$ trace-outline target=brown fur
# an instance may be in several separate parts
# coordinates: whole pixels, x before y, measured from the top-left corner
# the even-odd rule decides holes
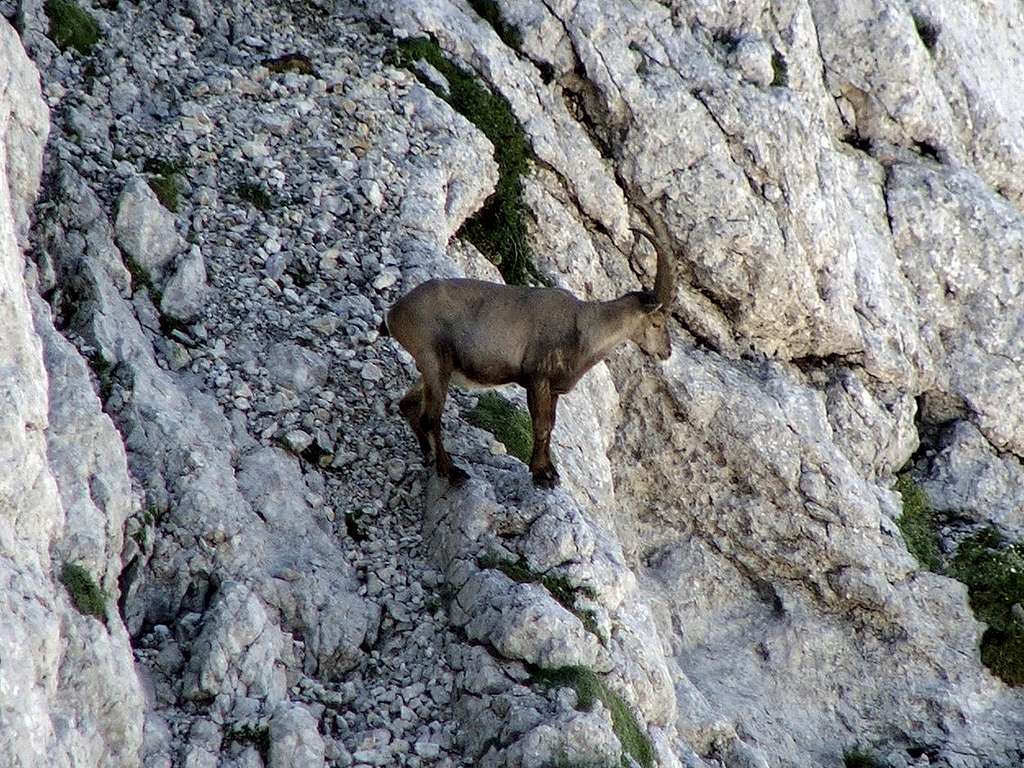
[[[441,434],[441,415],[453,374],[485,387],[515,382],[525,388],[533,424],[534,441],[530,467],[536,484],[552,487],[559,479],[550,457],[550,435],[555,423],[558,397],[572,389],[582,375],[628,338],[650,354],[665,359],[671,350],[667,326],[667,309],[671,299],[673,280],[664,250],[658,246],[657,294],[636,291],[608,302],[586,302],[561,289],[520,287],[467,279],[435,279],[419,285],[396,302],[387,314],[385,329],[414,357],[422,379],[401,398],[399,409],[412,428],[426,456],[433,452],[438,474],[459,482],[466,474],[453,464],[444,447]]]

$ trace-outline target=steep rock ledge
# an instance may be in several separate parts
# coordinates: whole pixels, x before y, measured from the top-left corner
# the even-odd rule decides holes
[[[712,703],[705,708],[680,697],[678,723],[683,739],[702,754],[724,756],[693,724],[714,714],[737,727],[771,762],[834,761],[852,743],[929,744],[928,754],[955,764],[1012,763],[1020,745],[1013,716],[1020,698],[993,681],[975,656],[981,628],[971,617],[962,585],[916,570],[893,521],[901,514],[888,480],[919,446],[915,417],[932,424],[952,417],[977,426],[1006,459],[986,448],[970,454],[970,477],[1003,476],[1019,467],[1016,416],[993,403],[1019,397],[1023,356],[1019,319],[1021,217],[996,179],[1014,149],[985,130],[971,136],[972,152],[947,154],[930,148],[944,119],[928,104],[940,81],[924,79],[923,100],[901,102],[888,129],[873,132],[866,119],[853,126],[844,78],[858,79],[850,62],[836,69],[836,34],[850,52],[890,46],[913,51],[908,65],[876,72],[875,105],[895,97],[886,85],[930,66],[922,18],[946,14],[940,9],[887,8],[877,23],[841,26],[828,8],[788,2],[764,15],[752,4],[697,8],[569,3],[500,4],[504,21],[517,26],[521,48],[512,51],[482,20],[456,3],[400,3],[382,14],[406,34],[427,34],[486,77],[509,101],[553,175],[540,169],[528,183],[539,222],[540,260],[562,271],[567,285],[602,296],[630,287],[631,278],[609,265],[610,243],[563,253],[567,230],[583,232],[590,216],[579,186],[595,179],[611,180],[634,197],[655,196],[679,239],[682,255],[681,317],[711,350],[682,348],[657,374],[628,352],[613,356],[611,370],[624,408],[610,455],[615,493],[594,509],[619,535],[656,611],[681,690],[694,686]],[[580,133],[578,159],[592,158],[587,173],[544,153],[566,112],[551,92],[580,99],[592,144]],[[974,72],[989,65],[957,54],[973,23],[954,30],[934,52],[944,80],[977,83]],[[958,123],[970,123],[969,109],[1013,110],[997,89],[951,104]],[[828,625],[844,614],[858,639],[847,646]],[[552,109],[551,122],[535,119],[537,92]],[[993,48],[991,62],[1014,56],[1013,42]],[[876,653],[891,656],[876,688],[867,682],[880,668]],[[844,6],[844,12],[869,18],[874,10]],[[800,712],[810,698],[823,704],[807,715]],[[1009,259],[989,261],[987,244]],[[830,640],[802,643],[802,631]],[[763,701],[780,696],[765,715]]]
[[[393,40],[323,4],[189,3],[90,5],[105,38],[90,60],[50,44],[41,3],[21,2],[19,18],[54,114],[43,201],[36,207],[30,287],[48,300],[25,300],[20,255],[4,246],[12,323],[8,459],[18,467],[6,498],[44,503],[42,516],[14,515],[6,550],[15,620],[4,630],[20,664],[0,677],[20,687],[21,749],[39,764],[136,764],[144,709],[143,766],[478,766],[521,768],[653,760],[664,767],[840,765],[846,747],[866,743],[901,767],[917,761],[967,768],[1009,765],[1021,756],[1021,697],[983,670],[963,586],[917,568],[899,533],[891,476],[919,446],[918,422],[956,424],[930,468],[947,504],[1014,530],[1014,509],[985,510],[974,487],[1007,488],[1020,473],[1021,425],[999,405],[1020,399],[1019,262],[1021,222],[1004,169],[1017,152],[996,129],[965,138],[963,126],[1005,103],[988,94],[938,98],[985,67],[947,53],[975,27],[940,31],[940,73],[912,100],[898,79],[930,66],[914,13],[894,5],[880,23],[829,26],[835,9],[810,3],[698,5],[526,2],[498,6],[523,37],[517,52],[462,2],[402,2],[361,11],[401,37],[426,33],[509,101],[539,158],[524,184],[539,264],[555,281],[596,299],[633,289],[652,267],[632,251],[630,199],[653,197],[681,247],[676,354],[660,367],[623,348],[563,400],[556,439],[566,490],[539,495],[520,464],[460,417],[474,399],[455,393],[446,431],[475,478],[458,490],[431,481],[393,405],[413,373],[409,358],[375,332],[384,310],[402,291],[433,275],[495,275],[476,251],[453,237],[495,186],[493,150],[473,126],[387,57]],[[82,560],[120,606],[146,696],[142,704],[120,616],[108,608],[106,626],[73,612],[57,579],[61,558]],[[25,221],[44,133],[38,97],[15,111],[16,164],[15,221]],[[904,67],[883,71],[842,51],[905,49]],[[1000,28],[993,51],[992,61],[1013,61],[1013,37]],[[11,34],[19,75],[10,82],[35,81]],[[927,128],[949,113],[956,127],[940,135]],[[108,420],[86,387],[86,359]]]
[[[120,440],[92,390],[86,369],[72,347],[54,330],[46,304],[31,297],[33,272],[26,268],[20,247],[27,241],[29,211],[39,183],[48,118],[36,73],[12,27],[0,19],[0,242],[0,371],[0,424],[0,600],[4,617],[0,631],[0,731],[0,762],[12,765],[135,765],[141,743],[143,703],[125,628],[116,609],[123,525],[134,504]],[[81,611],[65,570],[69,564],[79,566],[103,595],[92,616]]]

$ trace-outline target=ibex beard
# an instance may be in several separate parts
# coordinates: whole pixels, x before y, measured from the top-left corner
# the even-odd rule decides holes
[[[582,376],[624,341],[632,340],[649,355],[666,360],[671,352],[668,322],[674,282],[668,256],[666,235],[660,223],[652,222],[658,237],[643,233],[656,247],[658,266],[654,291],[635,291],[610,301],[582,301],[563,289],[514,286],[469,279],[433,279],[416,287],[392,305],[381,328],[412,354],[421,378],[401,399],[398,407],[416,435],[425,456],[433,456],[437,473],[456,485],[467,477],[446,452],[441,433],[441,418],[450,383],[486,388],[515,382],[526,390],[533,431],[533,448],[529,467],[536,485],[551,488],[559,481],[550,454],[550,437],[555,424],[558,398],[572,389]]]

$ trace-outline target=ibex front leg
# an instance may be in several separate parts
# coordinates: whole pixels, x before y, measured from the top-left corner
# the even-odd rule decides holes
[[[532,419],[533,433],[533,446],[530,467],[534,482],[538,487],[553,488],[559,481],[558,473],[552,463],[550,455],[550,436],[555,424],[557,399],[558,395],[552,393],[548,382],[540,382],[527,388],[528,404]]]

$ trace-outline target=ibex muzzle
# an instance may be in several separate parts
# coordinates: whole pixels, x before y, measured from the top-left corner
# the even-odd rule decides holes
[[[555,422],[558,397],[570,391],[584,374],[625,340],[632,340],[651,356],[664,360],[672,353],[667,319],[675,284],[667,250],[669,240],[662,224],[651,219],[656,236],[644,233],[655,247],[658,267],[654,291],[634,291],[612,301],[581,301],[563,289],[513,286],[469,279],[434,279],[420,285],[398,300],[386,315],[385,330],[401,343],[415,360],[422,379],[401,398],[399,409],[411,426],[426,457],[433,451],[437,473],[456,483],[466,478],[465,472],[453,464],[444,447],[441,434],[441,417],[450,382],[484,387],[516,382],[526,389],[533,428],[533,450],[529,466],[536,484],[551,488],[559,479],[550,457],[550,438]]]

